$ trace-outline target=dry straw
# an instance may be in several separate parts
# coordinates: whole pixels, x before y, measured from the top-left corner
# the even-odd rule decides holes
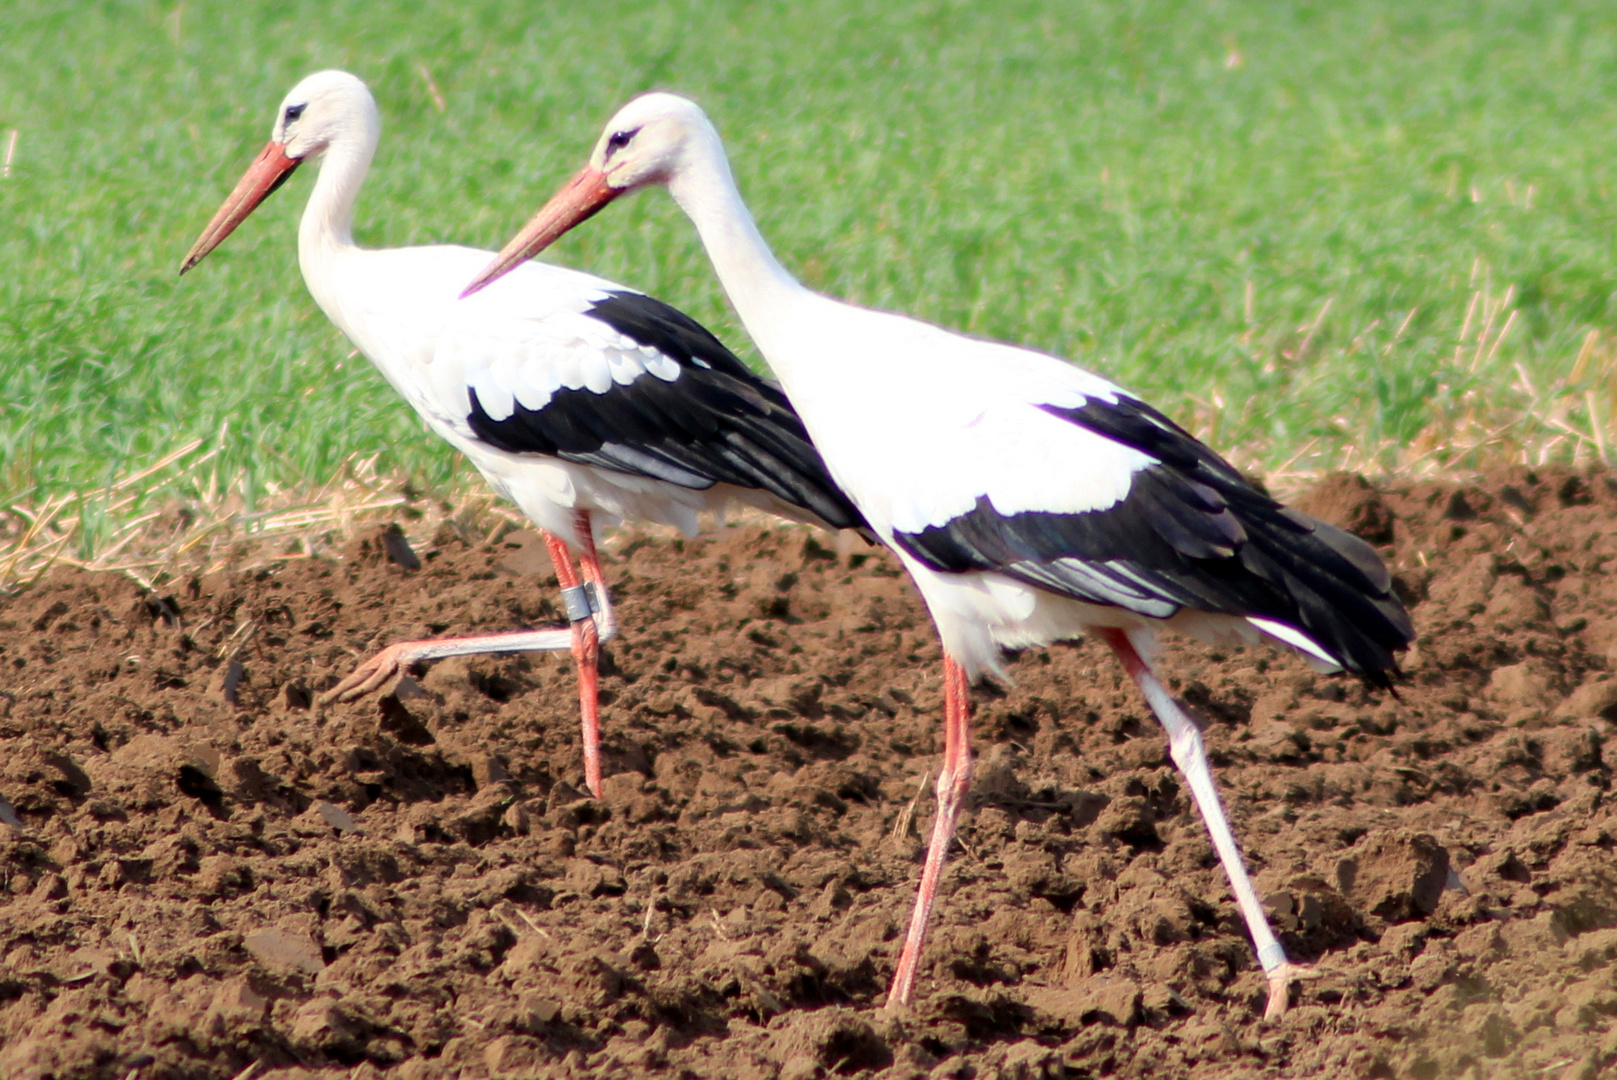
[[[1498,393],[1496,380],[1479,377],[1503,363],[1502,349],[1520,324],[1514,285],[1496,292],[1481,261],[1472,268],[1473,291],[1456,335],[1444,382],[1428,404],[1429,418],[1422,430],[1406,443],[1347,437],[1355,425],[1343,416],[1335,424],[1344,437],[1328,446],[1313,438],[1277,467],[1265,467],[1269,447],[1256,444],[1226,448],[1235,464],[1264,478],[1271,489],[1288,497],[1329,471],[1355,471],[1374,478],[1460,478],[1487,468],[1514,465],[1542,467],[1556,462],[1578,468],[1612,465],[1608,426],[1617,415],[1617,348],[1599,329],[1588,329],[1562,377],[1537,381],[1519,360],[1510,363],[1516,377],[1505,394]],[[1216,394],[1212,402],[1198,402],[1193,430],[1214,444],[1225,402]],[[1317,318],[1297,330],[1302,343],[1292,355],[1299,357],[1315,339],[1330,305],[1328,300]],[[1353,339],[1338,362],[1351,362],[1379,325],[1374,322]],[[1384,358],[1400,343],[1418,312],[1412,308],[1382,350]]]
[[[416,537],[432,536],[446,525],[469,540],[488,541],[523,523],[513,510],[482,489],[443,498],[423,498],[401,479],[378,475],[375,457],[350,459],[336,479],[312,491],[292,492],[272,487],[249,503],[243,476],[223,485],[209,469],[217,451],[203,451],[201,439],[183,445],[153,464],[95,492],[57,495],[35,505],[13,504],[0,514],[0,590],[13,591],[61,565],[123,573],[151,589],[181,573],[206,573],[229,566],[236,569],[331,554],[360,531],[384,523],[403,522]],[[179,480],[196,493],[185,498],[161,492],[180,488]]]

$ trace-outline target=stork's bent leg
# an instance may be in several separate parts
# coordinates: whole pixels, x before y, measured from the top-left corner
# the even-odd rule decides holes
[[[573,655],[577,666],[586,788],[597,798],[602,794],[598,701],[598,637],[594,619],[565,542],[546,531],[545,537],[562,591],[565,610],[572,623],[571,634]],[[581,515],[584,536],[589,536],[587,516]]]
[[[321,704],[354,700],[376,691],[417,662],[456,656],[506,652],[563,650],[571,648],[574,635],[570,629],[510,632],[454,638],[401,642],[386,647],[366,660],[340,682],[319,696]]]
[[[937,809],[927,855],[912,917],[886,1004],[887,1008],[906,1006],[911,999],[932,910],[961,804],[969,787],[971,771],[969,690],[964,669],[945,652],[944,656],[945,738],[944,762],[937,783]]]
[[[591,604],[597,629],[599,643],[604,644],[616,637],[618,626],[598,558],[587,511],[577,514],[576,526],[582,550],[580,564],[585,582],[592,588]]]
[[[1197,724],[1165,688],[1143,656],[1141,646],[1148,646],[1149,639],[1142,639],[1138,646],[1131,634],[1119,629],[1107,629],[1097,632],[1110,645],[1168,733],[1171,756],[1186,779],[1227,875],[1270,985],[1265,1019],[1278,1019],[1287,1009],[1290,982],[1310,975],[1309,968],[1291,963],[1273,933],[1226,818]]]

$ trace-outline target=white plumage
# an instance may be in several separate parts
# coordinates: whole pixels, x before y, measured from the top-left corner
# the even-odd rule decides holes
[[[358,248],[351,233],[354,202],[379,140],[380,120],[373,97],[359,78],[329,70],[300,81],[278,107],[271,139],[200,237],[180,269],[183,274],[221,242],[304,160],[322,158],[322,167],[300,223],[298,253],[304,280],[319,306],[439,435],[461,451],[491,484],[546,533],[572,628],[399,644],[383,649],[327,694],[344,699],[372,691],[414,661],[479,652],[571,648],[579,662],[586,785],[600,794],[595,668],[599,643],[616,627],[594,548],[594,529],[628,520],[658,522],[694,534],[699,514],[739,502],[837,528],[861,525],[859,514],[836,488],[802,426],[777,388],[759,379],[693,320],[647,296],[581,272],[535,263],[476,297],[462,300],[458,292],[490,256],[485,251],[450,245],[377,250]],[[577,554],[587,587],[577,579],[570,552]]]
[[[1197,725],[1171,697],[1150,667],[1157,629],[1170,628],[1208,637],[1269,638],[1385,686],[1412,631],[1383,564],[1364,542],[1278,505],[1170,420],[1113,384],[1049,355],[961,336],[907,317],[861,308],[809,292],[781,267],[764,243],[736,188],[717,134],[697,105],[671,94],[646,94],[612,118],[586,169],[549,202],[471,286],[479,289],[623,193],[648,184],[664,184],[695,224],[731,300],[820,447],[833,476],[914,577],[944,644],[945,748],[931,848],[888,1003],[905,1004],[912,992],[929,915],[970,773],[968,680],[1000,669],[1000,651],[1093,634],[1110,644],[1167,730],[1172,755],[1187,777],[1270,980],[1270,1015],[1285,1010],[1289,985],[1299,974],[1270,930],[1220,804]]]

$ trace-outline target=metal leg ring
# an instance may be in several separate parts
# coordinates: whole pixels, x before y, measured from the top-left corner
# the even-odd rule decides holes
[[[578,585],[562,589],[561,593],[565,612],[570,622],[579,622],[591,618],[593,614],[590,592],[587,585]]]

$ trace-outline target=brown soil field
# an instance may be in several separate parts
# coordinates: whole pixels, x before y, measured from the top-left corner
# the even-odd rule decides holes
[[[1281,1023],[1261,1023],[1264,984],[1224,878],[1155,722],[1108,652],[1088,642],[1021,654],[1012,686],[976,689],[977,771],[912,1010],[880,1010],[914,894],[940,741],[941,687],[936,638],[911,586],[882,551],[840,554],[827,536],[799,526],[736,526],[695,541],[625,531],[603,553],[625,626],[604,660],[605,797],[582,796],[574,674],[565,654],[439,661],[381,698],[322,710],[310,701],[377,646],[401,638],[545,624],[559,614],[543,544],[521,530],[486,544],[445,525],[405,550],[373,533],[334,557],[177,579],[154,595],[124,577],[62,569],[0,605],[0,1078],[34,1078],[429,1077],[1347,1077],[1600,1077],[1617,1065],[1617,820],[1609,798],[1617,683],[1617,476],[1519,468],[1466,482],[1326,480],[1296,502],[1383,545],[1421,632],[1396,699],[1278,653],[1169,641],[1164,670],[1201,717],[1238,836],[1288,949],[1318,967]]]

